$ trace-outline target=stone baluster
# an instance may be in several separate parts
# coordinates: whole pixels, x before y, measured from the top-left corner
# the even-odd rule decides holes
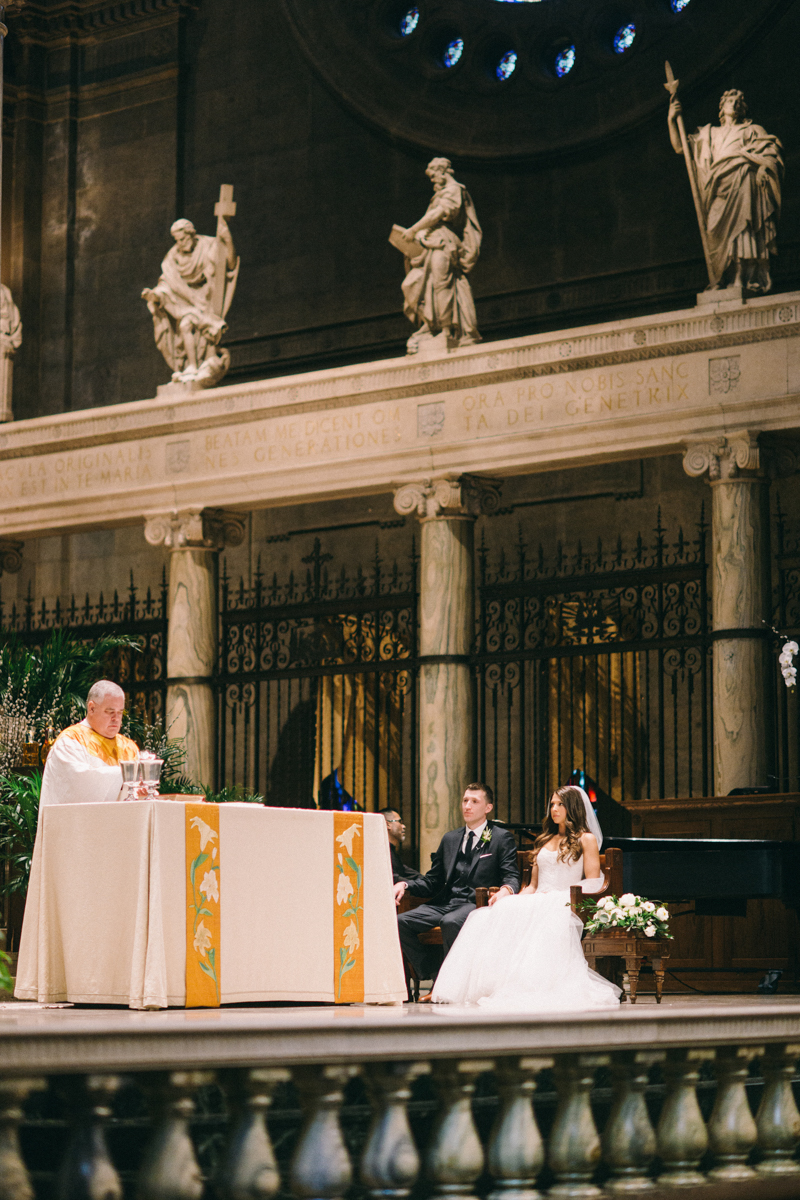
[[[83,1077],[70,1077],[56,1083],[57,1089],[64,1099],[74,1124],[74,1132],[60,1169],[56,1191],[57,1200],[121,1200],[123,1193],[121,1182],[109,1154],[103,1127],[112,1115],[113,1100],[122,1083],[121,1077],[116,1075],[91,1075]]]
[[[473,686],[468,658],[474,639],[474,521],[479,514],[494,511],[499,503],[499,482],[464,476],[406,484],[395,493],[394,506],[402,515],[418,514],[421,522],[419,633],[420,670],[419,681],[420,862],[426,867],[445,832],[461,821],[460,803],[464,788],[473,775]]]
[[[667,1086],[667,1091],[657,1128],[657,1151],[662,1164],[662,1172],[657,1181],[665,1187],[683,1187],[703,1184],[705,1180],[698,1167],[708,1147],[708,1135],[697,1098],[696,1090],[700,1075],[700,1063],[714,1059],[714,1050],[674,1050],[668,1052],[663,1070]]]
[[[366,1082],[375,1111],[361,1159],[360,1170],[361,1179],[374,1200],[392,1197],[401,1198],[407,1196],[416,1180],[420,1169],[420,1159],[412,1135],[407,1116],[407,1105],[410,1098],[413,1081],[421,1075],[429,1073],[431,1067],[424,1063],[401,1063],[375,1064],[367,1069]]]
[[[339,1114],[347,1083],[359,1073],[360,1068],[354,1064],[299,1068],[294,1073],[294,1079],[306,1112],[304,1124],[293,1157],[290,1175],[292,1193],[303,1200],[337,1200],[345,1194],[352,1182],[353,1174],[351,1162],[340,1124]]]
[[[726,1046],[716,1050],[715,1072],[718,1082],[716,1099],[708,1124],[709,1147],[714,1159],[714,1167],[709,1173],[709,1178],[721,1181],[732,1181],[756,1178],[756,1172],[747,1165],[747,1160],[757,1142],[757,1128],[748,1103],[746,1088],[750,1061],[763,1053],[763,1048]]]
[[[769,596],[765,552],[769,518],[767,485],[762,475],[757,435],[744,431],[728,436],[689,444],[684,455],[684,468],[691,477],[706,476],[712,487],[713,717],[715,795],[727,795],[735,787],[766,783],[769,766],[769,713],[765,655]]]
[[[664,1060],[665,1054],[656,1052],[630,1052],[615,1055],[612,1061],[613,1095],[611,1110],[602,1137],[603,1159],[612,1172],[605,1188],[615,1193],[646,1191],[654,1186],[647,1172],[656,1155],[656,1137],[650,1119],[644,1095],[648,1080],[649,1066]]]
[[[266,1121],[266,1115],[272,1103],[274,1091],[281,1084],[290,1081],[290,1072],[283,1068],[255,1068],[250,1070],[231,1072],[226,1082],[226,1094],[230,1102],[233,1116],[227,1145],[216,1175],[216,1190],[223,1200],[267,1200],[279,1191],[280,1177]]]
[[[471,1104],[478,1076],[493,1069],[492,1061],[474,1060],[464,1061],[450,1060],[433,1063],[433,1078],[441,1103],[425,1156],[425,1173],[433,1184],[435,1195],[452,1200],[474,1200],[473,1188],[484,1166],[484,1154],[473,1118]]]
[[[756,1167],[757,1173],[767,1176],[800,1174],[800,1165],[794,1156],[800,1140],[800,1117],[793,1093],[792,1082],[800,1054],[800,1044],[767,1046],[763,1062],[764,1088],[756,1119],[758,1149],[762,1156]]]
[[[557,1180],[547,1195],[573,1199],[602,1196],[601,1189],[590,1181],[601,1159],[601,1143],[591,1109],[590,1094],[596,1068],[610,1064],[610,1056],[566,1054],[556,1060],[555,1079],[558,1096],[557,1108],[548,1146],[548,1162]]]
[[[553,1059],[524,1058],[500,1059],[494,1072],[500,1097],[500,1108],[493,1127],[487,1151],[487,1166],[495,1184],[487,1200],[538,1200],[541,1194],[536,1188],[536,1180],[543,1166],[545,1157],[544,1147],[533,1110],[532,1098],[537,1085],[537,1076],[542,1070],[553,1067]]]
[[[211,1084],[215,1078],[212,1072],[196,1071],[176,1071],[164,1076],[157,1076],[153,1081],[155,1127],[152,1138],[144,1152],[137,1182],[137,1200],[200,1200],[204,1186],[189,1130],[189,1121],[195,1109],[194,1095],[199,1088]]]
[[[225,545],[238,546],[244,539],[244,521],[240,515],[197,507],[147,514],[145,520],[145,538],[152,545],[166,545],[170,550],[167,663],[168,681],[166,724],[172,737],[186,739],[186,773],[198,783],[213,787],[215,779],[216,709],[212,678],[216,667],[218,634],[217,615],[217,554]]]
[[[31,1094],[46,1089],[46,1080],[39,1078],[21,1078],[5,1077],[0,1079],[0,1200],[33,1200],[34,1192],[20,1149],[18,1127],[24,1116],[24,1103]]]

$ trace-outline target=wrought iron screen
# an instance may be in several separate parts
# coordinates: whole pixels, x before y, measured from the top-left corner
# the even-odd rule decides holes
[[[782,508],[777,496],[773,527],[774,542],[773,571],[773,624],[780,634],[800,642],[800,522],[791,522]],[[777,790],[784,792],[800,792],[800,719],[796,690],[788,691],[778,667],[777,660],[779,647],[775,646],[770,658],[770,667],[776,699],[776,730],[775,745]]]
[[[73,596],[64,604],[58,599],[49,604],[46,599],[34,601],[30,586],[26,597],[19,606],[14,601],[9,607],[0,599],[0,630],[16,632],[21,641],[30,645],[40,645],[53,629],[67,629],[79,640],[91,640],[103,635],[126,634],[139,639],[140,652],[123,649],[112,652],[108,665],[108,674],[125,689],[128,703],[153,723],[161,722],[165,715],[167,680],[166,664],[167,644],[167,581],[164,569],[160,586],[155,593],[149,586],[142,597],[131,572],[127,594],[122,597],[115,590],[111,600],[106,600],[102,591],[94,601],[87,593],[82,604]]]
[[[629,549],[620,540],[609,550],[599,541],[594,551],[567,551],[560,543],[549,559],[541,546],[531,555],[521,526],[515,557],[491,556],[484,537],[478,552],[479,590],[478,643],[474,660],[477,677],[476,757],[480,776],[496,783],[499,817],[514,822],[539,821],[552,789],[566,782],[574,769],[583,769],[604,794],[617,802],[642,797],[707,795],[712,776],[709,603],[707,593],[706,548],[707,528],[702,510],[694,539],[687,540],[680,529],[670,541],[659,516],[649,540],[640,534]]]
[[[267,583],[259,566],[250,585],[232,586],[225,570],[221,582],[221,646],[219,679],[220,782],[224,787],[236,784],[264,795],[270,805],[310,807],[338,788],[368,811],[390,806],[402,811],[415,845],[416,774],[417,564],[414,550],[406,568],[384,566],[377,549],[369,567],[329,568],[333,558],[315,537],[310,553],[302,558],[306,575]]]

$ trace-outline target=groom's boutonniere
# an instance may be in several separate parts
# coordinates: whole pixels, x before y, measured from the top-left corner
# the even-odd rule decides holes
[[[491,840],[492,835],[492,831],[491,827],[487,825],[480,838],[478,844],[478,848],[488,846]]]

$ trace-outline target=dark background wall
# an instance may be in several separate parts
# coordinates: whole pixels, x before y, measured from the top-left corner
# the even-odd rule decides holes
[[[151,397],[170,374],[155,346],[141,288],[155,284],[175,216],[188,216],[201,232],[214,232],[213,206],[221,183],[233,183],[239,210],[231,225],[243,264],[226,340],[234,357],[230,382],[402,353],[410,327],[401,314],[402,261],[386,240],[392,223],[409,224],[423,213],[431,192],[423,171],[431,151],[405,143],[354,113],[311,68],[277,0],[141,0],[114,6],[81,1],[68,10],[52,2],[29,3],[11,22],[6,47],[4,274],[22,311],[26,337],[15,364],[15,413],[18,418]],[[458,176],[471,190],[485,233],[482,256],[472,278],[484,338],[511,336],[690,304],[706,280],[685,168],[669,147],[661,69],[652,68],[652,89],[664,102],[631,127],[568,155],[548,154],[483,163],[455,158]],[[800,286],[800,220],[795,56],[800,33],[800,5],[765,3],[759,29],[717,62],[709,41],[706,68],[684,94],[688,128],[715,119],[720,92],[731,85],[744,89],[752,117],[784,141],[786,180],[775,279],[778,291]],[[705,20],[728,32],[731,10],[725,0],[691,0]],[[659,53],[673,54],[668,32],[659,43]],[[469,0],[490,11],[494,0]]]

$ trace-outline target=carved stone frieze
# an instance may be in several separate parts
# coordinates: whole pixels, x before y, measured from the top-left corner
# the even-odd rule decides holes
[[[76,0],[51,7],[40,0],[16,0],[15,4],[6,4],[7,14],[14,17],[13,33],[17,40],[25,42],[41,42],[67,36],[96,39],[99,34],[115,32],[122,25],[145,20],[162,19],[165,15],[197,10],[200,0],[129,0],[126,4],[110,3],[105,0]]]
[[[476,517],[482,514],[487,515],[496,511],[500,501],[501,481],[473,475],[450,476],[435,480],[429,479],[404,485],[395,492],[394,505],[397,512],[405,516],[415,512],[424,519],[462,515]]]
[[[14,574],[19,572],[23,564],[22,551],[24,543],[5,539],[0,539],[0,576],[4,573],[9,573]]]
[[[744,430],[733,434],[687,442],[683,460],[684,469],[689,476],[697,478],[707,474],[709,482],[723,481],[740,477],[744,478],[757,476],[761,469],[761,458],[757,433]]]
[[[208,509],[198,506],[145,514],[145,538],[151,546],[164,545],[173,550],[194,548],[214,550],[220,550],[227,546],[239,546],[244,538],[244,519],[242,515],[220,509]]]

